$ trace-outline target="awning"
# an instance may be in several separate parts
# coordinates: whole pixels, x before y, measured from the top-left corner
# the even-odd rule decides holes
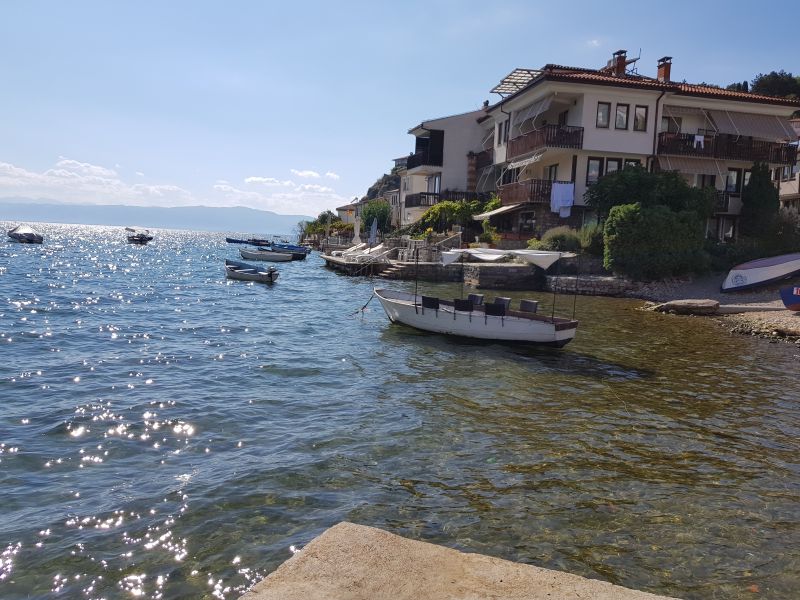
[[[512,211],[516,209],[522,205],[520,204],[513,204],[511,205],[501,206],[500,208],[473,216],[473,220],[479,221],[488,219],[493,216],[504,213]]]
[[[521,127],[524,122],[530,118],[535,118],[547,110],[548,110],[551,105],[553,98],[552,94],[535,102],[526,108],[519,110],[514,118],[513,127],[521,130]]]
[[[731,111],[709,110],[711,116],[716,124],[718,132],[740,136],[744,136],[773,141],[789,139],[794,139],[794,133],[788,119],[775,116],[751,114]]]
[[[658,159],[661,170],[668,171],[678,171],[685,174],[717,175],[724,172],[727,173],[727,167],[723,168],[718,165],[716,160],[686,157],[666,156],[659,156]]]
[[[450,264],[462,256],[467,255],[486,261],[496,261],[506,257],[514,257],[544,269],[548,268],[561,258],[572,258],[576,256],[574,253],[530,250],[509,250],[474,248],[460,249],[442,252],[442,263],[445,265]]]
[[[541,159],[546,150],[547,149],[540,151],[530,157],[510,163],[507,168],[512,169],[523,168],[528,165],[537,162]]]
[[[665,105],[663,108],[663,116],[670,117],[697,116],[703,116],[704,112],[702,109],[694,107],[689,107],[669,105]]]

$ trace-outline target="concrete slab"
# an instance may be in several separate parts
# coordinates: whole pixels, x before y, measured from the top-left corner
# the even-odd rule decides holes
[[[476,554],[468,554],[428,543],[406,539],[375,528],[343,522],[327,530],[244,595],[241,600],[566,600],[668,600],[667,597],[628,589],[605,582]]]

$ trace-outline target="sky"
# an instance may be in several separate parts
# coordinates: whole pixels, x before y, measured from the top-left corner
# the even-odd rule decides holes
[[[515,67],[537,68],[547,63],[600,67],[620,48],[637,57],[639,74],[655,76],[657,58],[673,56],[672,79],[725,85],[780,68],[800,75],[796,1],[773,0],[768,6],[744,1],[686,1],[628,3],[440,0],[387,2],[234,1],[87,1],[1,0],[0,19],[0,198],[153,206],[244,206],[288,214],[314,215],[364,195],[375,179],[392,168],[392,159],[413,151],[413,138],[406,131],[423,120],[480,108],[483,101],[499,99],[488,91]]]

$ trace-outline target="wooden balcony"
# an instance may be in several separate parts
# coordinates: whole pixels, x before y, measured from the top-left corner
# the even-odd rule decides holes
[[[797,147],[790,144],[757,140],[748,137],[725,134],[697,135],[685,133],[677,133],[661,132],[658,137],[658,154],[672,155],[729,160],[737,160],[751,162],[765,162],[773,164],[794,164],[797,160]]]
[[[493,164],[494,162],[494,148],[490,148],[476,154],[476,169],[480,170]]]
[[[435,153],[424,151],[410,155],[407,159],[406,169],[410,171],[415,168],[425,166],[442,167],[443,162],[441,153]]]
[[[405,197],[405,208],[424,207],[429,207],[434,205],[441,201],[464,201],[484,199],[484,195],[470,192],[451,191],[447,190],[440,193],[425,192],[421,193],[410,194]]]
[[[512,139],[508,143],[507,155],[509,159],[545,148],[565,148],[582,149],[584,127],[548,125],[543,127]]]
[[[508,205],[524,203],[545,204],[549,204],[550,202],[553,181],[549,180],[535,179],[507,184],[501,186],[499,191],[502,205]],[[559,182],[557,183],[568,183],[570,182]]]

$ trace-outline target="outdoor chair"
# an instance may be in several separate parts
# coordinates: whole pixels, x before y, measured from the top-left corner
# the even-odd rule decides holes
[[[511,302],[511,298],[507,297],[495,297],[494,302],[496,304],[501,304],[504,306],[505,310],[509,310]]]
[[[520,311],[527,312],[536,313],[538,309],[538,301],[534,300],[524,299],[520,301]]]
[[[479,294],[472,293],[468,295],[467,300],[474,306],[479,306],[483,305],[484,301],[484,294]]]

